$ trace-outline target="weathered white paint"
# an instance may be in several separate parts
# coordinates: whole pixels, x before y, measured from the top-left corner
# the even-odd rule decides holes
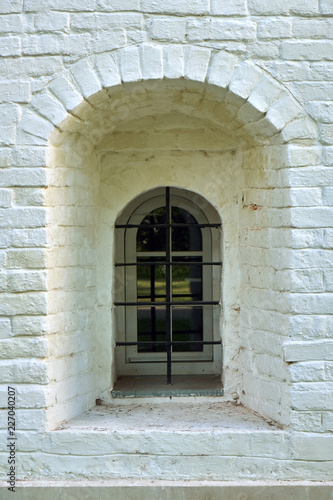
[[[101,453],[98,457],[70,456],[71,444],[62,444],[65,455],[55,460],[47,443],[50,435],[64,436],[63,431],[52,431],[58,424],[93,407],[96,399],[109,391],[116,376],[113,352],[113,223],[126,205],[142,192],[166,184],[198,192],[214,206],[223,221],[223,260],[221,333],[224,347],[223,380],[227,396],[290,428],[279,432],[288,444],[283,453],[273,446],[274,432],[267,432],[265,447],[273,451],[269,458],[262,449],[245,458],[244,448],[231,443],[231,457],[219,454],[205,462],[200,479],[271,478],[299,479],[310,478],[324,480],[331,477],[332,383],[331,322],[332,298],[331,260],[332,238],[332,172],[332,74],[331,9],[328,2],[268,2],[254,1],[169,2],[166,7],[150,1],[129,1],[125,12],[123,2],[90,4],[82,0],[74,6],[67,0],[51,7],[39,0],[28,0],[22,10],[18,1],[0,7],[4,70],[13,81],[0,80],[2,129],[0,186],[1,224],[0,249],[2,305],[0,309],[1,377],[3,384],[16,383],[25,430],[22,434],[22,477],[45,477],[54,466],[59,478],[122,475],[136,478],[141,465],[146,478],[175,477],[175,471],[192,480],[203,461],[199,456],[170,458],[136,457],[124,454],[122,460]],[[251,439],[250,431],[244,423],[242,438]],[[0,385],[1,402],[6,398],[6,385]],[[77,430],[74,442],[87,439]],[[6,474],[5,456],[1,455],[1,470]],[[195,437],[189,433],[185,439],[194,444]],[[93,438],[102,439],[100,430]]]

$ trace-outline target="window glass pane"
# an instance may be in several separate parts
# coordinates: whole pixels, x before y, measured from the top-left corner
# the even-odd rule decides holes
[[[137,232],[137,252],[160,251],[165,251],[166,247],[166,228],[149,228],[144,225],[151,224],[166,224],[166,207],[160,207],[149,213],[145,217],[141,223],[139,228]]]
[[[182,227],[178,228],[172,228],[172,251],[202,251],[202,237],[200,228],[190,227]],[[187,224],[194,224],[198,221],[187,211],[183,209],[173,206],[171,210],[171,219],[172,223]]]
[[[150,264],[137,266],[137,297],[138,301],[155,302],[166,300],[166,265]],[[143,262],[147,261],[152,262],[157,262],[165,260],[165,258],[160,258],[149,257],[145,258],[139,258],[137,262]]]
[[[203,341],[203,307],[195,307],[187,306],[189,307],[180,306],[182,307],[172,306],[172,323],[173,327],[172,332],[172,341]],[[173,352],[198,352],[203,351],[203,345],[177,345],[172,348]]]
[[[172,264],[172,300],[177,302],[181,301],[188,302],[202,300],[202,265],[191,264],[187,265],[186,262],[200,262],[202,258],[186,257],[174,257],[172,261],[182,263],[182,265]]]
[[[147,342],[166,341],[166,307],[140,307],[137,308],[137,342]],[[157,352],[166,352],[166,347],[146,344],[148,346],[138,346],[138,352],[142,353]]]

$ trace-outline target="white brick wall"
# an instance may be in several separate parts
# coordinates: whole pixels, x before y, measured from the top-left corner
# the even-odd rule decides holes
[[[105,264],[107,279],[112,280],[112,267],[100,247],[98,227],[104,180],[99,156],[105,136],[131,120],[142,128],[151,116],[181,112],[223,131],[210,143],[202,133],[187,132],[154,134],[149,126],[146,134],[123,138],[121,150],[129,172],[114,172],[115,195],[100,224],[111,225],[124,202],[135,196],[133,179],[138,175],[124,151],[128,147],[150,150],[166,176],[171,160],[181,170],[188,160],[182,155],[183,165],[160,151],[198,149],[199,142],[210,159],[204,165],[210,180],[188,175],[187,184],[213,198],[225,225],[224,294],[224,310],[225,390],[265,416],[291,426],[290,448],[282,460],[308,460],[311,479],[330,477],[323,464],[321,473],[312,463],[317,460],[332,461],[329,431],[333,430],[332,379],[333,280],[332,276],[333,90],[332,0],[247,0],[176,1],[138,0],[119,1],[16,0],[0,4],[0,116],[2,125],[0,135],[0,293],[1,384],[16,383],[22,409],[21,422],[27,431],[58,423],[87,409],[111,382],[111,293],[96,263],[96,255]],[[226,169],[233,161],[217,158],[217,146],[224,152],[237,149],[236,171]],[[161,80],[180,80],[169,92]],[[162,182],[142,173],[146,186]],[[304,476],[293,463],[291,480]],[[106,336],[95,342],[93,332],[99,330]],[[184,182],[176,168],[173,182]],[[145,172],[141,153],[134,157]],[[200,156],[189,157],[194,168]],[[116,201],[118,192],[124,193],[121,203]],[[231,188],[221,196],[222,186]],[[112,238],[102,243],[112,246]],[[43,459],[36,453],[32,461]]]

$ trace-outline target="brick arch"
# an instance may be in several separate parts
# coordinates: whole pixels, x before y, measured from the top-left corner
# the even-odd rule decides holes
[[[243,124],[245,131],[259,139],[270,140],[274,136],[278,137],[278,143],[296,142],[303,139],[316,140],[317,131],[313,121],[285,87],[258,66],[248,61],[243,61],[227,52],[193,45],[168,45],[143,43],[137,46],[130,46],[81,59],[64,70],[48,83],[44,89],[35,95],[22,117],[19,127],[19,136],[21,144],[36,144],[45,145],[54,129],[64,130],[68,117],[76,116],[80,107],[100,91],[126,83],[148,80],[183,79],[215,87],[220,100],[222,99],[237,110],[237,118]]]

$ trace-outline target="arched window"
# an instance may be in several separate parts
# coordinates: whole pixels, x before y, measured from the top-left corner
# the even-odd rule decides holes
[[[117,375],[166,375],[166,382],[170,384],[172,375],[221,374],[221,337],[218,326],[221,261],[219,245],[221,224],[214,209],[201,197],[187,191],[168,187],[155,190],[142,196],[131,204],[116,225],[117,251],[116,261],[117,277],[116,304],[117,310]]]

